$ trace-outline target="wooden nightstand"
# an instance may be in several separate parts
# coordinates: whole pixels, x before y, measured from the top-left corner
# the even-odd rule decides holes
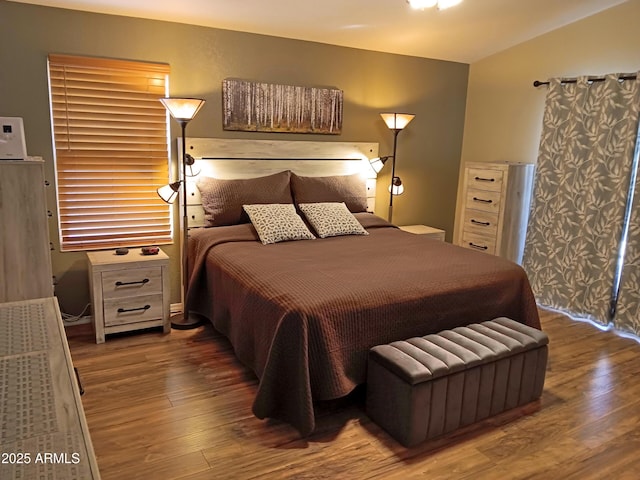
[[[445,241],[445,231],[437,228],[423,225],[408,225],[406,226],[399,226],[400,229],[409,232],[409,233],[426,235],[431,238],[438,240]]]
[[[116,255],[114,251],[101,251],[88,253],[94,328],[97,343],[103,343],[107,334],[162,326],[165,333],[170,331],[170,325],[168,257],[162,250],[156,255],[142,255],[139,249],[131,249],[127,255]]]

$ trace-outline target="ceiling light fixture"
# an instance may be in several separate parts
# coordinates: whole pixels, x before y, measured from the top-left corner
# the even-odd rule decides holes
[[[413,9],[418,9],[422,10],[427,8],[431,8],[437,6],[439,10],[443,10],[454,6],[462,2],[462,0],[407,0],[407,1]]]

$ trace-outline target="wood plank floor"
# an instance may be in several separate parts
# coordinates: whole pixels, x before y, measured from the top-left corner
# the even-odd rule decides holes
[[[403,479],[423,478],[436,479],[638,479],[640,472],[640,344],[551,312],[540,311],[544,330],[550,335],[550,355],[544,393],[540,401],[411,449],[403,448],[365,416],[361,391],[348,399],[319,407],[316,433],[301,439],[294,429],[277,421],[260,421],[250,413],[257,385],[256,377],[236,360],[228,342],[208,325],[189,331],[174,331],[167,335],[154,331],[111,337],[104,344],[96,345],[87,325],[68,328],[71,352],[85,389],[83,403],[103,480],[114,479]]]

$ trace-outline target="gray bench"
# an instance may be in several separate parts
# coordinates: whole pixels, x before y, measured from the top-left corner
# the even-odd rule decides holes
[[[502,317],[490,321],[457,328],[430,335],[373,347],[369,352],[366,408],[369,416],[398,441],[408,447],[513,408],[526,404],[540,397],[543,389],[548,353],[548,337],[544,332]]]

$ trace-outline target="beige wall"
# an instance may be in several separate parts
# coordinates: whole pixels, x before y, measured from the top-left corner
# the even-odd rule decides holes
[[[552,77],[573,77],[581,75],[596,75],[614,72],[634,72],[640,69],[640,45],[639,41],[640,1],[632,0],[624,4],[552,32],[472,64],[470,68],[460,181],[461,186],[464,162],[473,161],[502,161],[535,162],[541,130],[546,87],[533,88],[533,80],[545,80]],[[460,213],[461,201],[459,197],[457,213]],[[456,233],[459,226],[456,220]]]
[[[48,177],[53,181],[54,174],[45,59],[50,52],[169,63],[171,67],[171,94],[175,96],[202,96],[208,102],[187,130],[190,136],[240,138],[277,138],[289,140],[348,141],[379,141],[381,154],[391,154],[393,136],[378,115],[382,111],[399,111],[415,113],[417,117],[399,137],[397,173],[404,179],[407,191],[395,201],[394,221],[401,224],[422,223],[446,229],[450,239],[453,226],[466,97],[468,65],[410,57],[164,22],[94,14],[0,1],[0,116],[23,116],[29,153],[46,158]],[[222,131],[221,82],[227,76],[257,81],[312,86],[332,86],[344,90],[344,131],[341,136],[263,134]],[[78,313],[89,300],[85,254],[59,252],[56,226],[53,220],[50,231],[54,246],[53,269],[58,281],[56,289],[63,311]],[[178,253],[174,246],[162,247],[172,258],[172,304],[180,301]],[[378,211],[384,216],[390,167],[386,167],[379,181]],[[55,190],[51,188],[48,195],[49,208],[55,211]],[[172,121],[172,137],[179,135],[179,127]]]

